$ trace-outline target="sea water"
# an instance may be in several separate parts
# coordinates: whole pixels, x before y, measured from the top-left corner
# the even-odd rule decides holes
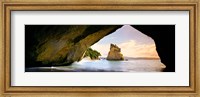
[[[26,71],[33,72],[69,72],[162,72],[162,71],[165,67],[165,65],[158,59],[132,59],[120,61],[112,61],[104,59],[96,60],[90,60],[84,59],[80,61],[72,63],[70,66],[61,66],[43,67],[38,67],[26,68]]]

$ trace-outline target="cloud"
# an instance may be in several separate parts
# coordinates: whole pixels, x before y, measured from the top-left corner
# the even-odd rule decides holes
[[[117,44],[119,48],[120,46],[121,50],[121,51],[124,56],[131,57],[146,57],[155,58],[159,58],[159,57],[156,50],[155,44],[151,43],[153,44],[140,44],[133,40],[129,40],[129,41],[123,43]],[[102,54],[103,57],[106,57],[109,51],[110,47],[110,45],[102,44],[95,44],[90,48],[92,48],[98,51]]]
[[[124,56],[133,57],[148,57],[159,58],[159,57],[156,50],[155,44],[139,44],[135,42],[137,41],[131,40],[130,41],[123,43],[122,43],[118,45],[121,49],[121,51]]]

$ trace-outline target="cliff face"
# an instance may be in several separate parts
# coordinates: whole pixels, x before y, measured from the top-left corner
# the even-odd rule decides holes
[[[41,66],[62,65],[69,65],[73,62],[78,61],[82,59],[86,50],[93,44],[95,43],[108,34],[112,33],[113,32],[118,28],[121,26],[110,25],[112,26],[102,25],[93,26],[85,25],[78,26],[58,25],[26,25],[25,28],[25,53],[26,59],[25,63],[27,67],[37,66]]]
[[[107,60],[124,60],[122,53],[121,55],[121,50],[117,45],[111,44],[110,46],[110,50],[107,57]]]

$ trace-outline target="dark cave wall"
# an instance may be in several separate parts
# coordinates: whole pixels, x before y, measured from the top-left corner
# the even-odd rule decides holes
[[[66,25],[25,25],[25,54],[26,58],[25,61],[26,67],[42,66],[63,65],[69,65],[73,62],[81,60],[87,48],[89,47],[108,34],[109,34],[113,32],[121,26],[111,25],[91,25],[93,26],[87,25],[76,25],[72,26]]]
[[[81,60],[87,48],[89,47],[98,41],[105,36],[111,33],[112,33],[119,28],[123,26],[121,25],[79,25],[74,26],[66,25],[25,25],[25,61],[26,67],[42,66],[63,65],[69,65],[73,62]],[[160,58],[161,58],[161,62],[165,64],[167,66],[166,67],[165,71],[170,72],[174,72],[175,70],[175,26],[173,25],[132,25],[132,27],[133,27],[145,34],[151,37],[155,41],[156,45],[156,49]]]
[[[133,27],[145,34],[149,36],[154,40],[156,45],[156,49],[160,58],[162,63],[166,65],[166,67],[164,71],[170,72],[174,72],[175,70],[175,25],[132,25],[132,27]]]

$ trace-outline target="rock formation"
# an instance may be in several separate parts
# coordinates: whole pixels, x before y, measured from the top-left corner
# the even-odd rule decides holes
[[[89,47],[98,41],[105,36],[113,32],[121,26],[111,25],[60,25],[26,25],[25,28],[25,59],[26,57],[25,61],[26,67],[41,66],[63,65],[69,65],[74,62],[76,61],[80,61],[84,56],[84,54],[88,47]]]
[[[107,57],[107,60],[124,60],[122,53],[121,55],[121,50],[117,45],[113,44],[110,45],[110,50]]]
[[[82,59],[84,55],[84,53],[87,49],[89,47],[98,41],[105,36],[111,33],[112,33],[119,28],[123,26],[121,25],[85,25],[77,26],[79,25],[74,26],[66,25],[25,25],[25,61],[26,67],[56,65],[68,65],[72,63],[73,62],[78,61]],[[175,25],[130,25],[145,34],[151,37],[155,42],[157,51],[162,63],[166,65],[165,71],[170,72],[174,72],[175,70]]]
[[[99,56],[101,56],[100,52],[97,51],[92,49],[93,48],[88,48],[85,53],[84,55],[84,59],[86,57],[90,57],[91,60],[99,60]]]

